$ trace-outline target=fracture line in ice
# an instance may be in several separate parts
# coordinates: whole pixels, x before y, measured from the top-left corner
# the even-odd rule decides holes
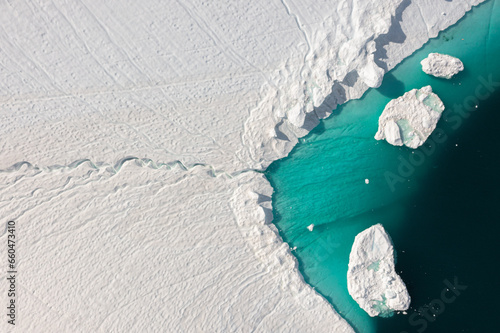
[[[81,165],[85,165],[92,170],[104,170],[112,174],[118,173],[124,164],[132,162],[141,167],[147,167],[153,169],[163,169],[170,170],[176,168],[180,169],[184,171],[189,171],[195,168],[199,168],[206,169],[207,175],[213,178],[223,175],[231,178],[247,172],[257,172],[261,173],[263,171],[252,169],[244,169],[229,173],[223,170],[217,169],[211,165],[202,163],[186,164],[179,160],[175,160],[167,163],[156,162],[148,158],[141,158],[132,156],[128,156],[119,160],[114,164],[103,162],[95,162],[88,159],[78,159],[67,165],[38,166],[27,161],[18,162],[6,169],[0,169],[0,173],[24,171],[32,171],[35,175],[41,172],[48,172],[56,170],[69,169],[74,169],[80,167]]]

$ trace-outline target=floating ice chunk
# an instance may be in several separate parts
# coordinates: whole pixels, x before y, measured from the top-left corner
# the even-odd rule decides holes
[[[348,291],[355,301],[371,316],[390,316],[395,311],[403,311],[408,309],[410,304],[410,297],[403,281],[395,272],[394,259],[394,251],[392,242],[381,224],[377,224],[367,229],[356,236],[350,255],[347,277]]]
[[[421,61],[422,69],[426,74],[432,75],[436,77],[449,79],[459,72],[464,70],[464,66],[461,60],[457,58],[447,55],[436,53],[430,53],[428,57]]]
[[[397,146],[405,145],[413,149],[417,148],[423,144],[434,130],[439,120],[444,109],[444,105],[437,95],[433,93],[429,85],[418,90],[414,89],[406,93],[402,96],[389,102],[386,106],[382,114],[379,119],[379,127],[374,139],[379,140],[386,139],[388,143]]]

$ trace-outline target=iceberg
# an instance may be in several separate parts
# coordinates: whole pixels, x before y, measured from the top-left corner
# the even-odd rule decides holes
[[[430,53],[428,57],[421,61],[422,69],[426,74],[432,75],[439,78],[451,79],[455,75],[464,70],[464,66],[461,60],[455,57],[447,55],[436,53]]]
[[[411,148],[416,149],[424,143],[434,130],[445,108],[443,103],[437,95],[432,92],[431,86],[426,86],[420,89],[414,89],[406,93],[402,96],[389,102],[386,106],[382,114],[379,119],[379,127],[375,137],[376,140],[385,140],[389,143],[395,146],[400,146],[405,145]]]
[[[381,224],[377,224],[369,228],[358,234],[355,238],[350,255],[347,277],[348,291],[353,298],[360,306],[364,310],[372,317],[377,316],[386,317],[392,315],[394,311],[404,311],[408,309],[410,304],[411,299],[404,283],[395,271],[394,252],[392,241]]]

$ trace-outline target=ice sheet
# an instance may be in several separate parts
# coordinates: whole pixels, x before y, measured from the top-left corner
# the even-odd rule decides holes
[[[9,2],[0,5],[0,119],[3,131],[0,140],[1,168],[0,213],[4,223],[13,218],[18,222],[20,263],[19,331],[96,332],[121,331],[201,331],[347,332],[351,329],[316,292],[302,281],[295,260],[271,223],[270,184],[257,171],[289,153],[294,144],[340,103],[360,96],[370,86],[378,86],[383,74],[444,28],[455,22],[479,0],[357,1],[257,1],[242,3],[231,1],[97,1]]]

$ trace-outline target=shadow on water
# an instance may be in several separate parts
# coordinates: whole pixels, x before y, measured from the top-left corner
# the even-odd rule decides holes
[[[320,121],[318,125],[312,130],[311,130],[310,134],[313,135],[321,135],[326,129],[324,122],[325,121]]]
[[[397,98],[401,96],[406,92],[404,83],[396,78],[393,74],[389,72],[384,77],[384,79],[382,84],[377,90],[383,95],[392,99]]]

